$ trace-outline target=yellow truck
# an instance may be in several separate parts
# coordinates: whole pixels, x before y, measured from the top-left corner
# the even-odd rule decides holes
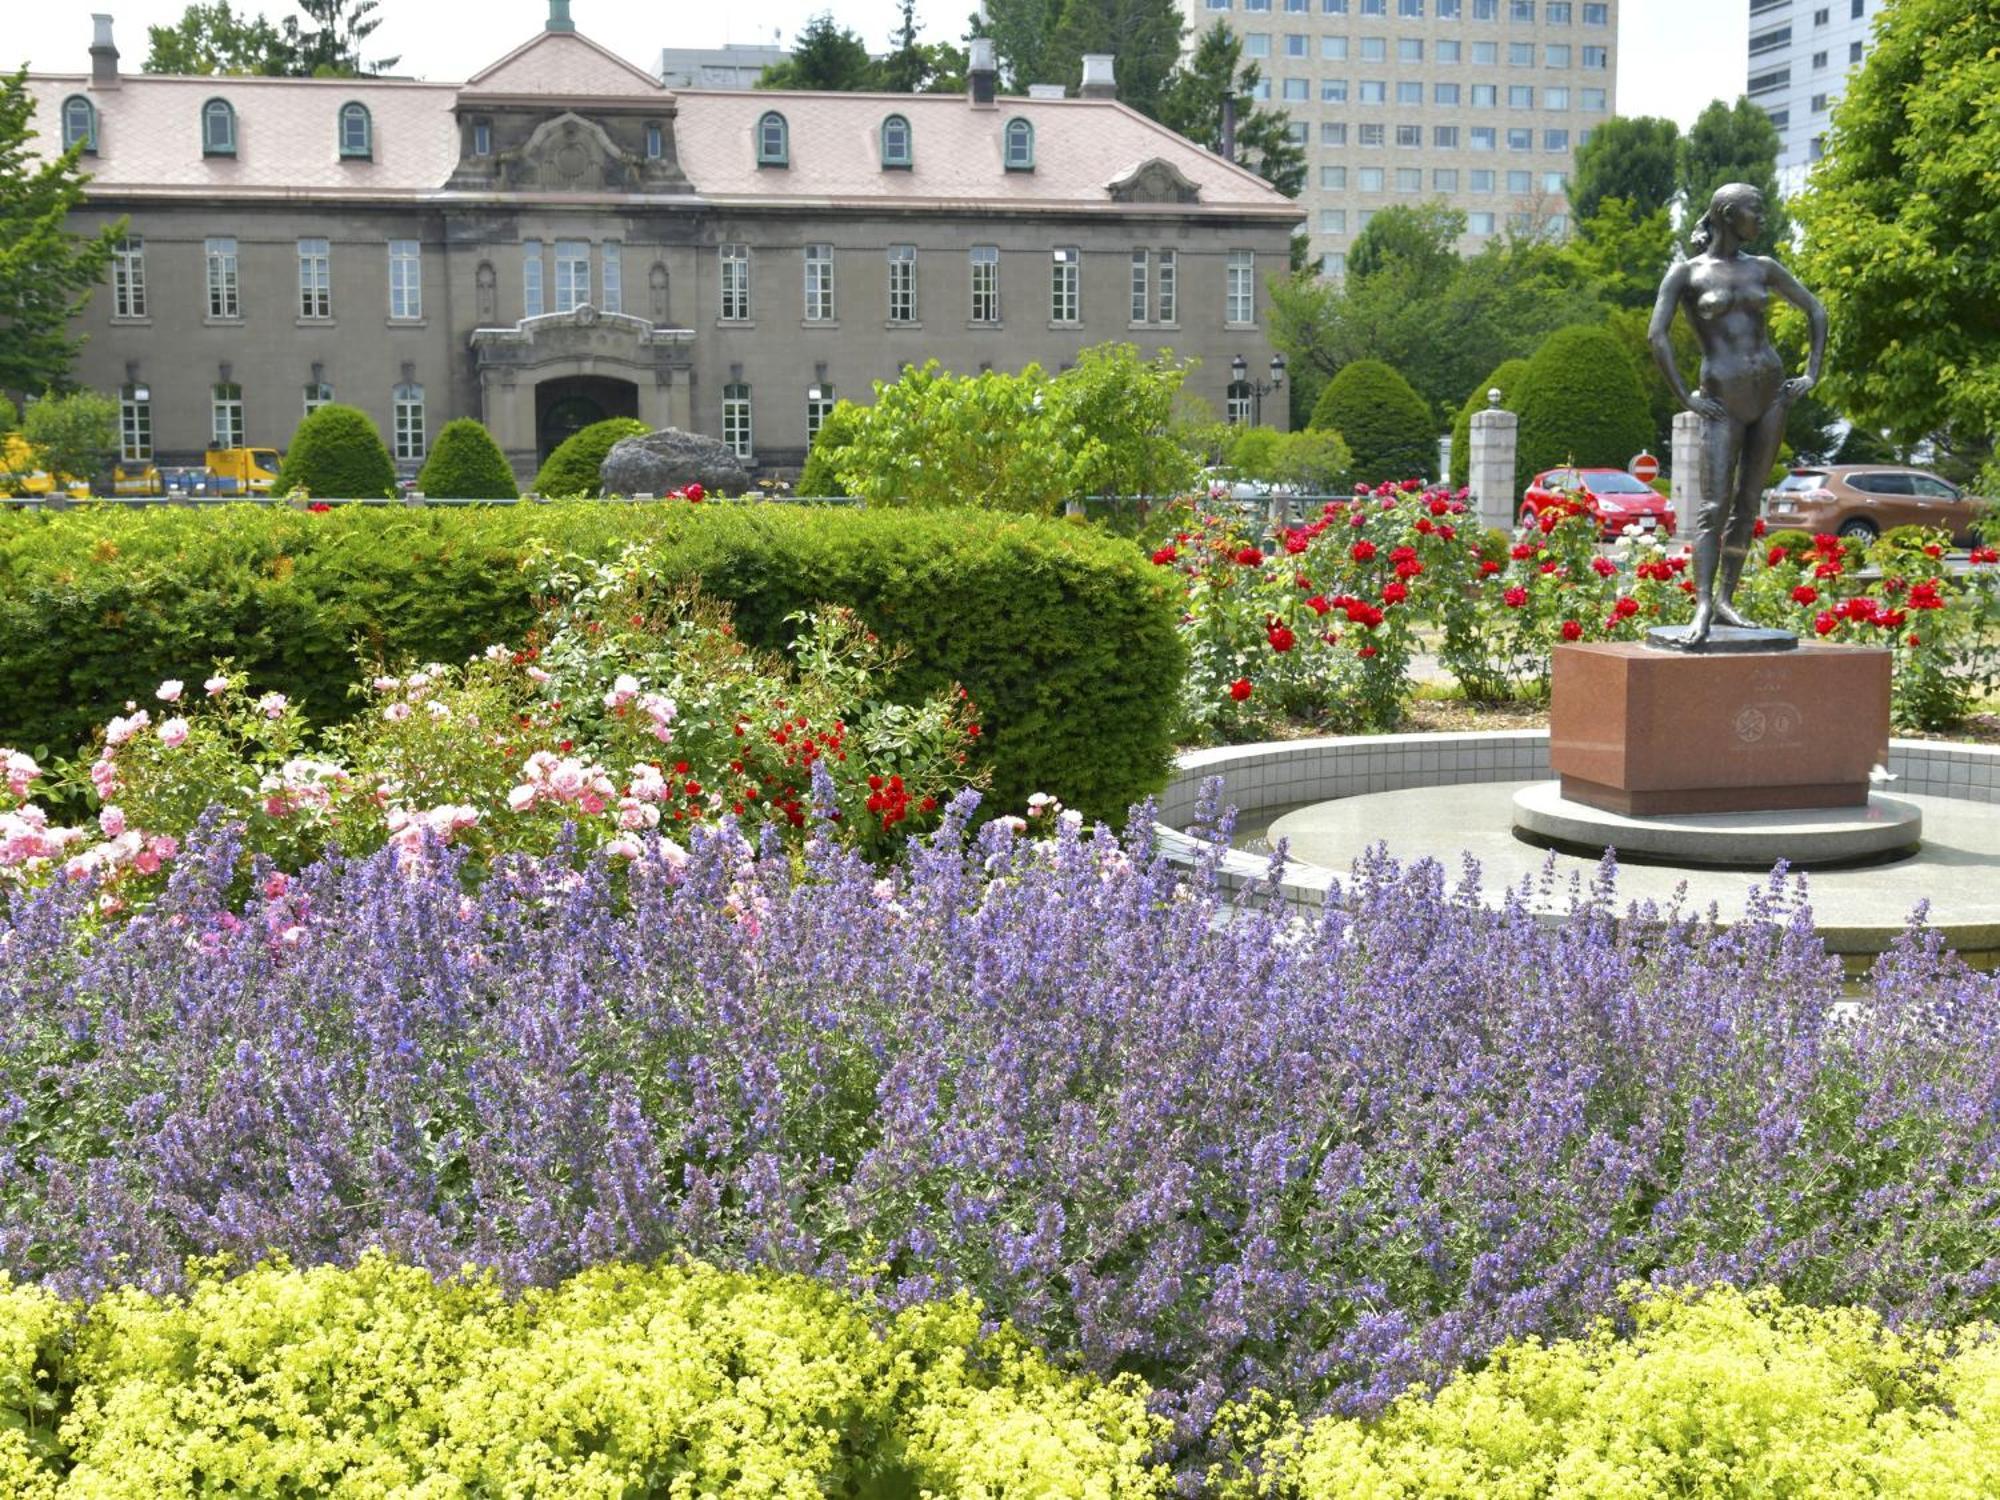
[[[40,466],[33,449],[19,433],[12,433],[0,444],[0,498],[46,497],[58,491],[58,478]],[[89,481],[60,475],[61,490],[72,498],[87,499],[91,494]]]
[[[265,448],[207,449],[205,456],[207,475],[207,493],[225,495],[268,495],[277,481],[281,459],[277,450]]]
[[[121,496],[156,496],[165,494],[163,478],[158,468],[148,461],[118,464],[113,470],[113,494]]]

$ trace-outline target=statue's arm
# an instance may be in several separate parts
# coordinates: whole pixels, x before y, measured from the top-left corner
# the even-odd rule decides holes
[[[1828,317],[1823,305],[1780,261],[1764,258],[1769,284],[1807,315],[1810,333],[1810,352],[1805,378],[1808,389],[1820,379],[1828,331]]]
[[[1657,365],[1671,391],[1682,406],[1708,417],[1720,416],[1721,408],[1711,397],[1690,391],[1675,358],[1670,333],[1672,322],[1689,280],[1690,264],[1678,257],[1669,268],[1660,285],[1648,332],[1648,340]]]

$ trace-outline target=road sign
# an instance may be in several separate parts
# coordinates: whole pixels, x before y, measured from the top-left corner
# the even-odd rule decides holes
[[[1659,471],[1659,460],[1648,452],[1642,450],[1640,454],[1631,459],[1628,464],[1628,472],[1636,479],[1649,484],[1657,478]]]

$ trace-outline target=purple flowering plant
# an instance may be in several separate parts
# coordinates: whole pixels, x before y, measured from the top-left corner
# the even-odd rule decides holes
[[[799,865],[769,827],[754,846],[730,824],[695,831],[684,858],[650,834],[637,858],[506,855],[468,892],[461,847],[323,860],[288,878],[263,865],[247,906],[229,897],[241,836],[213,818],[191,836],[152,906],[106,923],[85,880],[7,892],[0,953],[0,1270],[70,1291],[179,1284],[190,1256],[352,1263],[372,1246],[445,1275],[476,1261],[513,1284],[548,1283],[595,1262],[683,1255],[811,1273],[903,1305],[963,1288],[1079,1368],[1144,1376],[1195,1466],[1222,1404],[1265,1391],[1305,1413],[1375,1411],[1411,1383],[1437,1383],[1512,1338],[1581,1333],[1629,1281],[1774,1284],[1795,1301],[1863,1303],[1946,1327],[1999,1310],[2000,989],[1912,930],[1851,1005],[1793,887],[1774,877],[1740,926],[1617,903],[1610,868],[1551,924],[1517,891],[1483,903],[1476,873],[1374,859],[1357,868],[1321,921],[1291,918],[1265,893],[1229,914],[1212,872],[1226,821],[1207,808],[1208,854],[1192,875],[1154,856],[1143,815],[1124,837],[1065,818],[973,828],[969,793],[886,874],[818,826]]]

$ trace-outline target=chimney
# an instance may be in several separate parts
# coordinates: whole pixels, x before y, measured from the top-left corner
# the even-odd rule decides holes
[[[993,41],[989,38],[975,37],[969,43],[968,79],[970,103],[976,107],[993,107],[996,101],[997,89],[997,68]]]
[[[545,27],[547,32],[573,32],[577,29],[569,14],[570,0],[549,0],[549,14]]]
[[[1082,78],[1078,96],[1088,99],[1115,99],[1118,94],[1114,75],[1115,59],[1114,54],[1083,54],[1082,59]]]
[[[92,44],[89,50],[92,67],[92,89],[114,89],[120,86],[118,67],[119,54],[113,39],[113,16],[99,13],[92,16],[94,30]]]
[[[1222,103],[1221,132],[1221,157],[1233,163],[1236,159],[1236,133],[1238,102],[1233,92],[1223,94]]]

